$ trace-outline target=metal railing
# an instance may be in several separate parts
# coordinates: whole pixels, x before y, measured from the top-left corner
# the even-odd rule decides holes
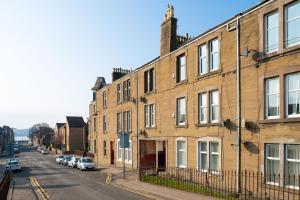
[[[239,194],[236,193],[237,189],[236,178],[238,174],[236,171],[200,171],[196,169],[185,169],[173,167],[156,168],[146,167],[140,167],[139,176],[140,181],[158,185],[182,190],[225,199],[269,200],[273,199],[280,200],[300,200],[300,192],[299,188],[300,182],[300,176],[292,175],[285,176],[283,175],[276,175],[272,174],[268,175],[262,173],[243,170],[241,173],[240,181],[241,179]]]
[[[2,180],[0,184],[0,199],[7,199],[7,197],[11,181],[11,172],[10,170],[6,170],[3,175]]]

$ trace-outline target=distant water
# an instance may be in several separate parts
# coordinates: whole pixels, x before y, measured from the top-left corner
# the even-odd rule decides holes
[[[29,140],[30,139],[26,136],[15,136],[14,139],[15,137],[15,141],[25,140]]]

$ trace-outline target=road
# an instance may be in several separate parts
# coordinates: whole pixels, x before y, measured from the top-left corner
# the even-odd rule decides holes
[[[20,162],[23,168],[22,172],[17,172],[13,174],[15,187],[13,195],[13,199],[17,200],[20,199],[35,199],[26,179],[28,177],[35,177],[39,183],[49,196],[51,200],[91,200],[95,199],[108,200],[121,200],[119,199],[137,200],[148,199],[146,198],[126,191],[104,183],[106,178],[104,174],[100,173],[101,169],[96,171],[81,171],[60,165],[55,163],[55,155],[43,155],[24,146],[20,146],[21,153],[19,155]]]

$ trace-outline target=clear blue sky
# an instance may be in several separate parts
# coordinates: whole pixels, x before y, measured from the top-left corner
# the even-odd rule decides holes
[[[260,2],[260,0],[248,0],[244,1],[232,0],[199,0],[187,1],[179,0],[175,1],[159,0],[128,0],[124,1],[74,0],[0,0],[0,126],[5,124],[18,128],[26,128],[31,126],[35,123],[46,122],[53,126],[57,122],[65,122],[65,115],[80,115],[86,119],[88,115],[88,105],[92,96],[91,88],[95,81],[97,76],[104,76],[107,82],[111,82],[111,72],[113,67],[122,67],[134,69],[147,62],[159,55],[160,26],[168,4],[172,4],[175,9],[175,16],[178,20],[178,34],[188,33],[192,36],[196,36],[210,28],[222,22],[236,14]]]

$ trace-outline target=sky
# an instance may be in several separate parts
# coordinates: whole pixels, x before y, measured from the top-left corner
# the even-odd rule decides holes
[[[160,27],[168,4],[173,4],[175,16],[178,20],[178,34],[183,35],[187,33],[192,36],[196,36],[219,24],[238,13],[257,4],[261,0],[178,0],[174,1],[166,0],[129,0],[123,1],[111,0],[107,1],[101,0],[0,0],[0,125],[8,125],[15,128],[28,128],[37,123],[47,122],[54,128],[56,122],[65,122],[65,116],[83,116],[85,120],[88,116],[88,106],[93,97],[91,89],[97,77],[102,75],[110,84],[112,68],[119,67],[134,69],[146,63],[159,55],[160,41]]]

